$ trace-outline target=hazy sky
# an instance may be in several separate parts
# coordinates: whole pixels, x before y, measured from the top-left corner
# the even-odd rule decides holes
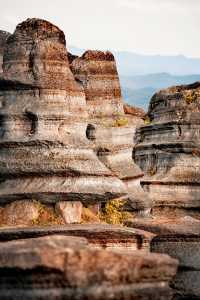
[[[0,29],[13,32],[16,24],[24,20],[29,17],[37,17],[49,20],[57,25],[65,32],[67,43],[71,45],[83,48],[123,50],[147,54],[157,54],[166,55],[183,54],[192,57],[200,57],[200,41],[199,37],[200,19],[200,0],[0,0]]]

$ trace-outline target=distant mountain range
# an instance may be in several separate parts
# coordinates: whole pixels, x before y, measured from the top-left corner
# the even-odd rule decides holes
[[[149,102],[154,93],[159,90],[170,86],[177,85],[187,84],[195,82],[200,80],[200,75],[184,75],[186,76],[171,75],[167,73],[160,73],[156,74],[151,74],[136,76],[120,76],[120,78],[122,89],[123,96],[126,102],[133,105],[141,107],[147,110]]]
[[[121,83],[123,96],[126,102],[143,108],[147,111],[148,104],[152,96],[157,90],[174,85],[184,84],[188,84],[196,81],[200,81],[200,58],[189,58],[181,55],[179,56],[164,56],[156,55],[152,56],[148,55],[142,55],[129,52],[120,52],[112,51],[116,60]],[[85,50],[74,47],[70,47],[70,51],[74,54],[81,55]]]

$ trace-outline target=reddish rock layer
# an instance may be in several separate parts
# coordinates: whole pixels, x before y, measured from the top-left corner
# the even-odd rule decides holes
[[[115,61],[114,57],[111,52],[92,51],[90,50],[85,52],[82,56],[78,58],[73,60],[71,64],[71,69],[77,81],[81,83],[84,88],[87,104],[88,110],[91,115],[104,115],[123,114],[123,101],[122,101],[120,84]]]
[[[0,178],[0,198],[2,202],[27,198],[51,202],[55,202],[59,200],[77,200],[86,201],[91,200],[95,201],[113,199],[125,193],[125,188],[120,180],[113,176],[111,172],[99,161],[90,147],[86,138],[87,116],[85,96],[83,88],[76,82],[70,70],[68,60],[64,34],[60,29],[47,21],[36,19],[30,19],[18,25],[13,35],[8,38],[4,59],[4,77],[0,81]]]
[[[177,261],[170,258],[169,256],[156,254],[146,254],[138,252],[124,254],[115,252],[88,248],[84,240],[70,237],[53,236],[43,238],[15,241],[5,243],[1,243],[0,252],[0,293],[2,298],[6,299],[15,299],[21,295],[25,299],[62,299],[80,300],[89,299],[100,300],[104,299],[115,300],[135,299],[148,300],[152,299],[159,300],[166,300],[171,298],[172,293],[168,285],[169,280],[176,274]]]
[[[143,109],[136,107],[130,105],[125,103],[124,106],[124,110],[125,114],[126,114],[138,117],[144,119],[146,115],[145,111]]]

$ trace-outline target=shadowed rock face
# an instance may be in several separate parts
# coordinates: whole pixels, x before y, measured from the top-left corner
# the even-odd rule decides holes
[[[169,220],[166,215],[166,219],[143,220],[136,220],[128,224],[129,226],[153,232],[156,236],[151,241],[151,245],[150,247],[152,252],[161,253],[165,253],[179,260],[179,266],[177,274],[171,284],[171,286],[177,291],[177,295],[174,299],[200,299],[200,227],[200,221],[194,219],[190,217],[178,218],[175,220]]]
[[[7,38],[9,37],[10,33],[3,31],[0,30],[0,73],[2,73],[3,69],[2,71],[3,58],[4,50]]]
[[[75,80],[70,70],[63,32],[57,27],[46,21],[35,19],[30,19],[18,25],[13,35],[8,38],[4,57],[3,72],[3,77],[0,81],[0,172],[1,176],[0,187],[0,199],[2,203],[12,200],[28,198],[35,198],[43,201],[54,202],[61,200],[101,201],[118,197],[125,194],[125,188],[122,182],[113,175],[97,158],[95,154],[90,148],[86,135],[87,121],[87,113],[85,96],[83,88]]]
[[[161,91],[154,95],[150,103],[149,110],[149,124],[140,128],[136,133],[135,161],[142,169],[146,173],[146,177],[142,181],[143,186],[150,194],[154,200],[154,209],[160,209],[166,207],[172,208],[172,215],[174,207],[186,212],[184,214],[190,214],[199,218],[200,204],[199,188],[200,178],[200,145],[199,141],[200,135],[200,82],[191,85],[174,87]]]
[[[71,69],[77,81],[81,83],[84,88],[89,114],[93,115],[105,115],[122,114],[124,113],[121,92],[120,84],[115,61],[114,56],[109,52],[96,51],[88,50],[80,57],[72,60]]]
[[[177,261],[166,255],[152,254],[145,254],[137,251],[133,254],[129,253],[118,253],[110,251],[88,248],[85,239],[70,237],[53,236],[41,238],[1,243],[0,252],[0,292],[2,298],[14,299],[23,295],[23,298],[30,299],[90,299],[98,300],[107,299],[123,300],[128,299],[132,300],[136,299],[147,300],[153,299],[160,300],[166,300],[171,298],[172,292],[168,285],[169,280],[175,275],[177,266]]]

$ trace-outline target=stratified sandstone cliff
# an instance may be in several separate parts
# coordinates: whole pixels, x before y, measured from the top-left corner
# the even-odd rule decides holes
[[[125,106],[122,99],[119,78],[114,57],[110,52],[95,51],[89,50],[84,53],[81,57],[69,56],[70,62],[70,67],[76,79],[83,87],[85,92],[88,112],[89,112],[90,122],[87,129],[87,136],[93,143],[99,158],[110,170],[122,180],[126,187],[128,195],[129,204],[132,210],[141,211],[148,211],[151,202],[147,194],[145,194],[140,185],[140,180],[144,173],[134,163],[132,158],[133,138],[136,128],[144,123],[142,119],[144,116],[140,110],[139,115],[137,110],[130,107],[128,111],[124,112]]]
[[[148,253],[155,234],[120,226],[69,224],[81,222],[83,203],[98,210],[99,202],[117,198],[128,200],[126,208],[139,212],[139,215],[149,215],[151,207],[151,198],[145,193],[140,184],[144,174],[133,160],[134,136],[138,126],[143,126],[145,116],[143,111],[124,105],[121,95],[119,79],[114,58],[110,52],[88,51],[80,57],[67,53],[64,33],[57,27],[46,21],[38,19],[30,19],[18,25],[13,35],[9,36],[4,47],[3,73],[0,79],[0,210],[1,226],[17,226],[13,228],[1,228],[0,233],[0,297],[7,299],[21,298],[26,299],[121,299],[170,300],[174,293],[169,284],[176,272],[178,262],[168,256]],[[42,226],[50,222],[50,226],[39,227],[37,221],[43,220]],[[69,225],[59,226],[51,226],[64,223]],[[60,236],[49,236],[56,234]]]
[[[151,100],[146,125],[139,128],[136,134],[136,144],[134,154],[135,160],[145,173],[145,177],[142,180],[142,184],[153,200],[152,215],[152,220],[135,220],[127,225],[150,231],[157,235],[151,244],[151,250],[155,252],[167,253],[173,257],[179,259],[180,265],[177,275],[172,283],[173,288],[178,292],[174,299],[200,299],[199,279],[200,237],[199,229],[200,207],[200,145],[199,141],[200,135],[200,82],[189,85],[172,87],[161,91],[155,94]]]
[[[200,205],[199,189],[200,177],[200,154],[199,131],[200,125],[199,121],[200,113],[200,83],[196,83],[191,85],[174,87],[161,91],[154,95],[150,103],[149,110],[149,124],[140,128],[137,132],[135,152],[135,161],[142,169],[146,173],[146,177],[143,179],[142,183],[146,190],[151,194],[154,201],[154,211],[161,212],[165,207],[172,208],[172,213],[176,211],[174,209],[199,217]]]
[[[90,147],[86,137],[87,119],[87,111],[84,90],[74,79],[69,67],[64,34],[59,28],[46,21],[35,19],[30,19],[18,25],[13,35],[8,38],[4,56],[3,77],[0,81],[0,145],[0,172],[1,176],[0,191],[0,198],[2,203],[10,200],[36,197],[36,199],[51,202],[55,202],[59,200],[86,200],[97,201],[106,200],[118,197],[126,192],[123,183],[108,170],[98,159]]]
[[[5,31],[1,31],[0,29],[0,73],[2,73],[2,69],[3,59],[4,50],[7,38],[9,37],[10,33],[9,33]]]
[[[87,105],[88,110],[90,114],[95,115],[108,115],[119,114],[123,113],[123,105],[120,86],[119,77],[117,72],[116,63],[113,54],[110,52],[94,51],[88,50],[80,57],[73,59],[71,65],[71,69],[76,79],[83,85],[86,97]]]

